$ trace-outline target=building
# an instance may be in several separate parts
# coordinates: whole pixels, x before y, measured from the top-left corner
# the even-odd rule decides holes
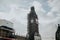
[[[60,24],[58,24],[58,29],[57,29],[55,37],[56,37],[56,40],[60,40]]]
[[[13,28],[13,23],[9,21],[2,19],[0,19],[0,39],[5,40],[13,40],[14,38],[15,32]]]
[[[41,37],[39,33],[38,24],[38,19],[37,15],[33,6],[32,5],[30,13],[28,15],[28,29],[27,27],[28,31],[27,36],[27,40],[41,40]]]

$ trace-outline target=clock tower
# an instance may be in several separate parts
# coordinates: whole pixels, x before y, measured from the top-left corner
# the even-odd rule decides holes
[[[38,39],[40,39],[39,31],[38,26],[38,19],[37,15],[33,6],[32,5],[30,13],[28,15],[28,30],[26,31],[28,31],[27,35],[27,39],[30,40],[38,40],[34,37],[39,37]]]

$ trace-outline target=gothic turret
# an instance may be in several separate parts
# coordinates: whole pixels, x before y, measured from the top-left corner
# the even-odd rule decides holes
[[[39,32],[38,25],[38,19],[37,15],[33,6],[32,5],[30,13],[28,15],[28,35],[27,33],[28,40],[34,40],[34,36],[39,36]]]

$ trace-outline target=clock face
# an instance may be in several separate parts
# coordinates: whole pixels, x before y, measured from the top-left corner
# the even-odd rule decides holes
[[[31,23],[35,22],[33,21],[35,20],[31,19]]]
[[[36,19],[36,23],[38,24],[38,19]]]
[[[39,19],[36,19],[36,23],[38,20]]]

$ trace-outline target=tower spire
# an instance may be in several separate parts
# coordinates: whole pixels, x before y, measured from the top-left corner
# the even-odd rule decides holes
[[[32,6],[31,9],[30,13],[28,15],[28,37],[29,35],[28,40],[34,40],[34,36],[39,36],[39,32],[38,25],[38,18],[34,8],[34,6]]]
[[[31,10],[35,10],[34,5],[33,7],[32,5]]]

